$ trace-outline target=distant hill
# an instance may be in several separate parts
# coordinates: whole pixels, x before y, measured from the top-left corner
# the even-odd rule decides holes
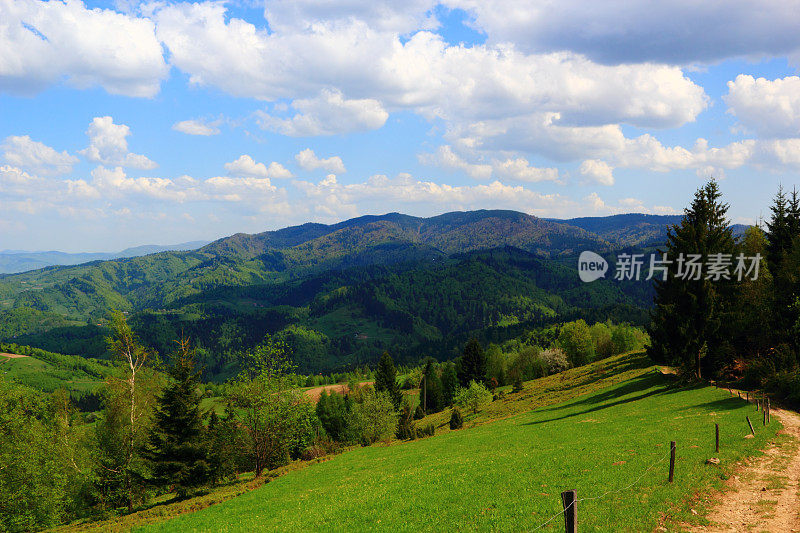
[[[185,250],[193,250],[208,244],[208,241],[193,241],[174,245],[146,245],[130,248],[114,253],[71,253],[56,251],[36,251],[4,250],[0,251],[0,274],[17,273],[34,270],[56,265],[75,265],[94,261],[133,257],[166,251]]]
[[[426,218],[393,213],[360,217],[329,225],[311,223],[257,234],[235,234],[190,251],[162,251],[141,256],[94,261],[72,266],[53,266],[22,273],[0,275],[0,338],[61,352],[101,356],[105,349],[105,324],[111,308],[127,312],[142,338],[162,352],[172,350],[173,340],[183,332],[199,342],[203,366],[215,376],[230,373],[237,351],[255,345],[267,334],[275,335],[292,349],[295,361],[304,371],[330,371],[370,362],[387,349],[400,361],[415,361],[422,353],[447,359],[471,336],[499,342],[529,329],[573,318],[642,322],[652,299],[649,284],[617,283],[607,279],[584,285],[578,279],[573,258],[586,249],[603,254],[658,238],[675,218],[636,215],[599,219],[547,220],[514,211],[484,210],[452,213]],[[138,248],[128,253],[135,255],[155,250]]]
[[[581,228],[596,235],[602,239],[607,241],[615,247],[646,246],[665,241],[668,227],[681,222],[683,215],[655,215],[635,213],[598,217],[585,217],[569,219],[550,219],[551,221]],[[732,228],[735,236],[743,235],[747,225],[735,224]]]

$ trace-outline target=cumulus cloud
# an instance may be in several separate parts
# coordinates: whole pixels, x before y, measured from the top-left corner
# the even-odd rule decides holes
[[[589,159],[582,162],[579,170],[581,174],[587,177],[587,178],[600,184],[609,186],[614,184],[613,168],[607,163],[601,160]]]
[[[292,177],[292,173],[280,164],[272,161],[268,167],[263,163],[256,163],[251,156],[244,154],[234,161],[224,164],[225,168],[231,176],[240,177],[247,177],[276,178],[283,179]]]
[[[141,97],[153,97],[159,90],[161,81],[167,77],[168,71],[161,45],[156,38],[154,24],[151,20],[127,15],[104,9],[87,9],[81,1],[3,0],[0,6],[0,91],[22,94],[33,94],[65,78],[69,84],[81,88],[100,86],[110,93]]]
[[[295,160],[301,168],[307,171],[312,171],[320,168],[332,173],[337,174],[345,173],[346,170],[342,160],[339,156],[334,156],[327,158],[318,158],[312,149],[307,148],[295,155]]]
[[[755,79],[753,76],[741,74],[733,81],[728,82],[729,93],[723,97],[729,108],[728,112],[736,116],[740,123],[749,130],[753,130],[763,137],[800,137],[800,77],[792,76],[781,79],[769,80],[762,78]]]
[[[113,123],[112,116],[94,117],[87,131],[90,142],[87,148],[79,152],[90,161],[109,166],[118,166],[142,169],[153,169],[158,165],[145,156],[128,152],[127,138],[130,134],[130,128],[126,125]]]
[[[453,151],[452,147],[448,145],[439,146],[434,154],[426,153],[420,154],[418,158],[422,164],[429,165],[451,170],[459,170],[464,172],[472,178],[484,180],[491,178],[493,169],[489,164],[469,163],[464,159]]]
[[[293,137],[302,137],[339,134],[378,129],[384,125],[389,115],[383,108],[380,102],[374,99],[345,99],[340,91],[324,89],[318,97],[310,99],[299,99],[292,102],[292,107],[300,112],[289,118],[280,118],[262,111],[258,112],[260,127]]]
[[[218,126],[219,122],[215,121],[211,123],[207,123],[200,120],[186,120],[174,123],[172,129],[189,135],[208,136],[216,135],[220,133]]]
[[[524,0],[502,0],[490,3],[479,0],[445,0],[446,5],[467,10],[473,16],[472,25],[485,33],[490,44],[512,42],[523,51],[539,53],[564,50],[580,53],[600,62],[611,64],[651,62],[677,64],[720,61],[727,58],[745,56],[781,56],[800,49],[800,34],[795,30],[800,24],[800,11],[793,2],[746,0],[733,0],[726,2],[697,2],[690,0],[651,2],[647,0],[630,0],[610,2],[588,2],[584,0],[565,0],[543,3]]]
[[[496,174],[501,177],[524,182],[559,181],[559,173],[557,168],[542,168],[531,166],[526,158],[515,158],[502,161],[493,161],[493,168]]]
[[[78,158],[65,151],[59,152],[43,143],[32,140],[28,135],[23,136],[8,136],[0,147],[3,151],[6,162],[14,166],[45,175],[54,175],[67,173],[71,171],[74,164],[78,163]]]

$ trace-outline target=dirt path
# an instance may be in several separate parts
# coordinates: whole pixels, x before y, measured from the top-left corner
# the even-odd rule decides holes
[[[794,412],[773,408],[771,414],[780,418],[784,428],[781,432],[790,436],[766,450],[765,455],[754,459],[731,479],[730,490],[720,495],[719,502],[712,510],[708,517],[712,525],[694,527],[693,532],[800,532],[800,415]]]
[[[8,359],[26,358],[29,356],[15,354],[5,353],[0,353],[0,357],[4,357]]]
[[[335,392],[341,394],[347,394],[349,390],[347,383],[337,383],[337,384],[315,387],[304,392],[310,399],[312,403],[317,403],[324,389],[329,393]],[[373,384],[373,381],[365,381],[359,383],[359,387]]]

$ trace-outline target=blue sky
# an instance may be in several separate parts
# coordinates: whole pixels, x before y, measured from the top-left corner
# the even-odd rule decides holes
[[[800,172],[800,33],[800,11],[795,2],[732,1],[724,3],[621,1],[617,2],[430,1],[282,0],[226,2],[107,2],[0,0],[0,249],[111,251],[146,243],[167,244],[277,228],[308,221],[333,222],[361,214],[397,211],[418,215],[477,208],[509,208],[544,217],[600,216],[624,212],[679,213],[708,175],[718,177],[735,222],[753,222],[766,213],[779,183],[792,189]]]

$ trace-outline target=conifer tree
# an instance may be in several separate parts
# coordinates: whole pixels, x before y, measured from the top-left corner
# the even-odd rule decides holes
[[[150,433],[147,457],[151,463],[153,472],[152,483],[156,486],[162,488],[173,486],[179,497],[186,497],[191,490],[207,483],[211,470],[208,462],[204,443],[203,426],[200,408],[200,398],[197,391],[199,383],[199,371],[195,370],[195,362],[187,339],[180,339],[177,358],[168,370],[172,381],[163,390],[157,401],[157,406],[154,416],[154,425]]]
[[[471,380],[482,384],[485,380],[487,365],[487,360],[483,348],[477,339],[472,338],[465,347],[458,369],[458,377],[460,384],[464,387],[468,386]]]
[[[699,279],[689,279],[695,276],[680,276],[687,273],[686,264],[679,261],[680,254],[700,254],[705,264],[713,254],[735,254],[735,244],[727,215],[728,205],[723,203],[717,183],[713,179],[696,192],[693,202],[685,211],[682,221],[668,230],[667,247],[668,260],[672,261],[666,280],[655,279],[655,306],[650,327],[651,346],[648,353],[656,360],[678,364],[686,371],[700,378],[707,370],[715,371],[722,367],[731,355],[729,326],[735,287],[733,281],[707,279],[706,271],[702,271]],[[701,360],[706,352],[705,362]]]
[[[402,400],[402,394],[397,383],[396,378],[397,372],[393,361],[389,353],[385,351],[380,360],[375,375],[375,390],[379,392],[383,391],[387,392],[395,408],[399,408]]]

